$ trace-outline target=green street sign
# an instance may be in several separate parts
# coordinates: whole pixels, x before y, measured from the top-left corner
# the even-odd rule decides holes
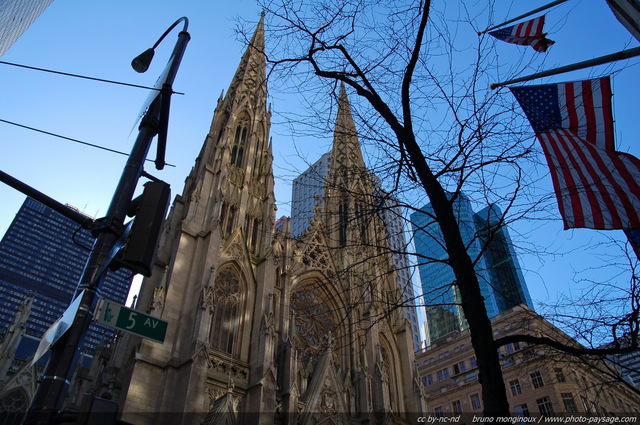
[[[121,330],[132,333],[157,342],[163,343],[165,339],[168,322],[126,307],[101,297],[98,304],[94,317],[96,321]]]

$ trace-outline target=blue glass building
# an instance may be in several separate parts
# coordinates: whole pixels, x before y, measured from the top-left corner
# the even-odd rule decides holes
[[[495,205],[485,208],[477,214],[473,211],[470,200],[463,194],[459,194],[453,204],[463,241],[472,260],[477,260],[475,267],[488,315],[492,317],[518,304],[524,304],[531,308],[533,307],[511,240],[505,226],[499,226],[500,210]],[[428,342],[439,338],[453,331],[465,329],[467,326],[459,304],[459,295],[457,289],[453,284],[455,280],[453,270],[446,262],[448,255],[444,247],[443,237],[439,226],[434,219],[432,206],[428,204],[411,215],[410,219],[426,311]]]
[[[53,322],[59,318],[71,302],[94,240],[88,231],[82,228],[76,223],[31,198],[27,198],[0,242],[0,340],[12,323],[17,310],[28,294],[33,294],[35,298],[29,319],[26,324],[26,335],[22,340],[16,354],[17,364],[29,358],[36,350],[40,338]],[[126,300],[132,277],[132,273],[124,268],[116,272],[108,272],[101,288],[102,295],[123,305]],[[91,354],[101,342],[111,340],[114,335],[114,329],[93,322],[85,339],[83,351]]]

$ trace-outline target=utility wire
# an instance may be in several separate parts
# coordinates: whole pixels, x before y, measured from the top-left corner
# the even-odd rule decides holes
[[[24,68],[33,70],[67,76],[101,82],[132,87],[145,89],[149,90],[160,91],[162,88],[151,87],[121,82],[93,77],[86,76],[47,69],[24,65],[4,61],[0,61],[0,65],[1,64]],[[172,92],[175,94],[184,95],[184,93],[178,92]]]
[[[0,122],[1,122],[19,127],[37,132],[55,137],[74,142],[99,149],[118,154],[126,156],[129,156],[129,154],[125,152],[119,151],[99,145],[93,144],[54,133],[42,130],[32,127],[20,124],[6,120],[0,118]],[[176,166],[165,162],[166,166],[174,167]],[[150,159],[146,159],[146,161],[155,161]]]

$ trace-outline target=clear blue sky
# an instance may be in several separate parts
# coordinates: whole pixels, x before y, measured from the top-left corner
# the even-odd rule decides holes
[[[177,36],[177,31],[169,35],[158,51],[151,69],[145,74],[137,74],[130,67],[130,60],[151,45],[168,26],[182,15],[189,18],[192,38],[173,88],[186,94],[173,97],[167,155],[167,162],[177,165],[158,172],[149,164],[146,170],[171,183],[173,195],[182,192],[183,183],[208,132],[214,107],[221,91],[227,89],[244,48],[234,35],[235,17],[256,22],[261,11],[253,1],[213,2],[209,0],[161,1],[142,0],[76,1],[55,0],[48,9],[0,60],[143,85],[152,85],[164,67]],[[126,152],[130,151],[136,132],[130,133],[140,107],[147,95],[146,91],[30,71],[0,64],[0,118]],[[125,157],[0,123],[0,169],[65,203],[70,203],[93,217],[104,214],[125,161]],[[600,242],[608,237],[623,241],[621,232],[599,232],[583,229],[564,232],[559,217],[526,237],[539,239],[538,243],[551,246],[559,255],[539,257],[522,251],[521,260],[533,300],[557,299],[558,291],[570,291],[573,271],[621,260],[620,253],[608,248],[599,248]],[[548,13],[547,29],[556,43],[544,57],[544,68],[563,65],[639,45],[615,19],[603,0],[572,0]],[[640,128],[637,111],[640,95],[637,80],[639,59],[608,67],[619,71],[613,80],[617,143],[621,150],[640,156],[637,140]],[[305,163],[299,160],[286,129],[276,124],[272,130],[279,215],[289,213],[291,162],[303,170]],[[4,185],[0,185],[0,234],[4,233],[24,199],[23,195]],[[546,2],[501,1],[492,22],[515,16]],[[296,147],[312,162],[330,147],[329,134],[325,141],[300,141]],[[505,44],[498,46],[502,62],[516,61],[528,48]],[[606,66],[551,78],[543,81],[563,81],[601,75]],[[458,37],[473,44],[478,35],[470,31]],[[272,93],[274,111],[280,107],[278,93]],[[529,231],[526,227],[513,229],[512,236]],[[489,22],[488,16],[479,15],[480,22]],[[447,6],[454,15],[456,6]],[[574,250],[585,244],[591,248]],[[598,260],[604,254],[614,257]],[[628,275],[617,276],[622,282]]]

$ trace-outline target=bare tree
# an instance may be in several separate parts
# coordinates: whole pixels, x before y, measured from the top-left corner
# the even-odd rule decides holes
[[[448,22],[450,15],[432,8],[430,1],[392,1],[374,5],[363,0],[341,1],[263,0],[261,4],[267,13],[268,60],[272,64],[271,87],[282,90],[284,84],[290,84],[302,93],[315,93],[316,98],[306,98],[311,106],[326,105],[319,93],[335,92],[337,83],[344,84],[358,95],[354,109],[360,113],[360,137],[366,147],[370,143],[374,173],[381,175],[392,193],[403,200],[408,209],[419,210],[417,200],[430,202],[432,219],[439,227],[447,258],[420,258],[419,262],[443,261],[453,269],[455,279],[448,284],[459,292],[459,304],[467,320],[477,360],[485,415],[508,416],[509,408],[497,348],[510,342],[519,341],[547,344],[574,354],[582,354],[581,348],[550,339],[517,334],[495,341],[475,268],[480,256],[473,258],[467,253],[468,241],[462,236],[455,209],[456,201],[464,191],[487,203],[500,202],[504,211],[497,228],[511,220],[543,210],[552,202],[551,197],[535,198],[529,190],[538,177],[535,166],[541,158],[512,101],[499,93],[489,90],[489,79],[503,71],[496,56],[485,54],[488,40],[480,37],[476,45],[462,47],[456,44]],[[462,5],[458,5],[458,21],[468,23],[465,30],[480,30],[471,24],[476,17]],[[511,75],[533,65],[524,60],[508,68]],[[623,320],[637,332],[638,317],[632,313]],[[309,119],[300,118],[297,123],[312,132]],[[389,306],[394,309],[406,304],[394,300]],[[452,58],[465,57],[462,67]],[[631,311],[637,311],[636,295]]]

